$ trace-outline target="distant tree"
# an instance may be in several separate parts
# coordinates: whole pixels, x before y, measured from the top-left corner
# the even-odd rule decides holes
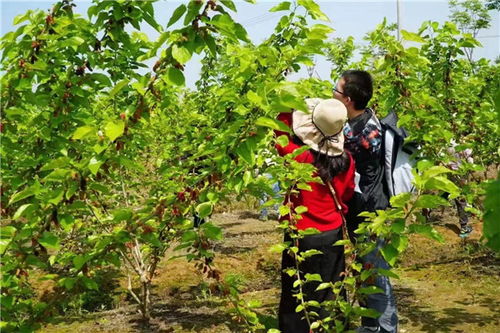
[[[490,9],[490,5],[494,8],[498,8],[500,5],[500,0],[491,0],[490,2],[486,3],[480,0],[465,0],[461,1],[457,0],[449,0],[449,6],[451,13],[450,18],[463,33],[469,33],[475,38],[477,37],[479,30],[488,28],[491,24],[490,23],[491,17],[488,11]],[[472,61],[473,47],[464,47],[464,51],[469,61]]]
[[[500,0],[489,0],[488,2],[487,0],[486,6],[488,9],[489,10],[495,10],[500,11]]]

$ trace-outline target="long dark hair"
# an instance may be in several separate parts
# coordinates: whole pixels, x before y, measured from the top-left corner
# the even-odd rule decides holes
[[[347,152],[344,151],[341,155],[337,156],[330,156],[311,149],[310,150],[314,158],[314,162],[313,165],[317,168],[318,172],[318,176],[326,182],[330,182],[335,176],[348,170],[350,166],[350,158]],[[293,137],[293,142],[300,145],[305,145],[295,134]]]

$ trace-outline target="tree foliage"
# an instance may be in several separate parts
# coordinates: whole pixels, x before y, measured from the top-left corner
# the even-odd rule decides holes
[[[411,139],[420,142],[429,162],[421,163],[416,182],[419,193],[393,199],[393,209],[370,216],[373,221],[361,229],[389,240],[383,256],[394,264],[407,245],[409,234],[417,232],[440,241],[437,232],[421,218],[421,208],[446,204],[433,193],[441,191],[476,198],[482,189],[471,182],[459,189],[444,176],[452,172],[442,166],[451,159],[445,148],[452,137],[461,143],[458,149],[473,147],[477,157],[474,163],[464,163],[456,173],[463,177],[498,160],[494,137],[498,129],[492,109],[492,92],[499,81],[499,67],[483,59],[472,63],[463,60],[461,48],[479,45],[472,36],[460,33],[452,23],[426,22],[417,33],[403,32],[404,38],[420,45],[406,48],[392,36],[391,28],[384,23],[368,36],[371,51],[365,50],[359,62],[351,62],[355,47],[352,38],[336,46],[327,42],[331,27],[316,21],[328,19],[314,1],[283,2],[271,10],[283,13],[279,23],[262,44],[251,43],[244,28],[231,17],[237,6],[231,1],[193,1],[177,6],[164,29],[155,19],[152,1],[94,1],[85,18],[74,13],[72,1],[62,0],[47,13],[32,10],[13,19],[18,28],[2,37],[1,139],[2,167],[0,252],[2,256],[2,329],[9,331],[32,331],[62,312],[76,295],[99,290],[101,273],[114,267],[128,275],[128,290],[146,321],[150,316],[152,286],[159,261],[168,253],[185,257],[219,285],[248,330],[266,329],[250,306],[239,298],[238,288],[213,265],[214,253],[210,244],[223,238],[223,232],[210,222],[195,228],[191,216],[208,217],[216,206],[247,196],[260,197],[271,190],[272,181],[262,175],[269,172],[288,196],[314,180],[312,166],[296,163],[291,156],[278,157],[270,147],[284,138],[274,138],[271,130],[284,128],[275,118],[280,111],[305,110],[305,96],[331,97],[331,82],[314,79],[287,82],[287,74],[313,64],[314,55],[327,53],[334,64],[334,77],[350,66],[372,70],[379,85],[374,99],[376,108],[382,112],[395,107],[401,115],[401,124],[414,128]],[[322,305],[332,309],[332,321],[323,321],[310,314],[311,329],[344,330],[348,321],[370,312],[339,297]],[[355,299],[370,291],[357,286],[371,275],[394,273],[361,269],[353,260],[348,269],[349,277],[337,285],[322,285],[338,294],[347,289]],[[184,66],[195,55],[202,57],[202,69],[194,91],[185,88]],[[288,217],[278,227],[297,233],[297,239],[305,234],[296,231],[295,222],[304,210],[281,206],[280,214]],[[41,280],[53,281],[53,289],[41,298],[34,287]],[[312,254],[297,253],[295,244],[281,244],[273,249],[295,253],[298,261]],[[146,23],[161,33],[153,42],[139,28]],[[375,245],[368,241],[356,249],[347,243],[347,254],[366,252]],[[317,277],[292,272],[300,283],[315,283]],[[143,62],[152,58],[157,60],[151,71]],[[302,301],[304,311],[317,305]]]

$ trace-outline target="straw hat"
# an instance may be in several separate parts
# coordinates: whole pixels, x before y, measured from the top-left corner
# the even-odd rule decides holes
[[[310,113],[305,113],[301,111],[294,111],[292,115],[293,119],[293,131],[303,142],[314,150],[330,156],[340,156],[343,152],[344,140],[343,129],[344,125],[347,120],[347,111],[343,103],[335,99],[329,99],[311,98],[305,100]]]

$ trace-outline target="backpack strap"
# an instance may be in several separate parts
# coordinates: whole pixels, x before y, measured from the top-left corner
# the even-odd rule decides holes
[[[346,219],[344,214],[343,213],[341,203],[339,199],[336,194],[336,192],[331,183],[332,182],[327,182],[324,180],[322,181],[326,184],[330,191],[334,200],[335,205],[338,211],[342,218],[342,225],[343,239],[349,239],[349,237],[346,224]]]

